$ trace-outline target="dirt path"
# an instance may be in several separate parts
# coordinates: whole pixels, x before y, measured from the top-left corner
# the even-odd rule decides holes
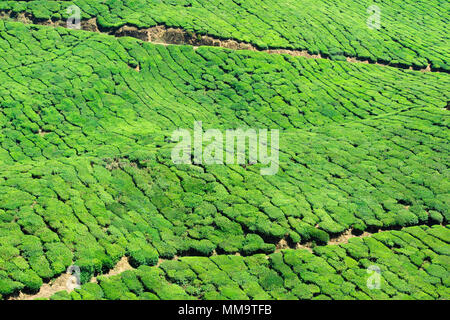
[[[348,243],[349,239],[358,237],[361,238],[372,236],[375,233],[364,232],[360,234],[354,234],[354,230],[350,229],[335,237],[330,237],[330,239],[326,245],[339,245],[343,244]],[[291,246],[285,239],[281,239],[276,245],[276,249],[275,252],[279,252],[285,249],[305,249],[312,253],[315,245],[311,242],[291,244]],[[379,230],[376,233],[385,231],[383,230]]]
[[[114,268],[110,270],[107,274],[101,276],[108,277],[120,274],[121,273],[128,270],[134,270],[134,268],[130,265],[127,257],[122,257],[122,259],[118,262]],[[90,282],[95,283],[97,283],[97,277],[93,277],[90,281]]]

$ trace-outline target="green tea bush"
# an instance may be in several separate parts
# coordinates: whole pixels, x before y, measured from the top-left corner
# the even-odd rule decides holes
[[[444,283],[448,250],[446,160],[448,152],[447,110],[449,77],[446,72],[421,72],[381,66],[210,47],[164,46],[92,32],[0,21],[0,186],[0,293],[4,299],[19,292],[35,292],[43,283],[55,279],[71,265],[80,266],[82,283],[87,284],[93,276],[107,274],[124,255],[136,269],[99,287],[59,296],[74,299],[96,299],[102,296],[116,299],[223,298],[343,298],[379,298],[401,296],[442,298],[448,295]],[[258,165],[173,165],[171,133],[178,128],[192,129],[194,120],[202,121],[204,129],[256,128],[280,129],[279,172],[272,176],[261,176]],[[399,43],[392,46],[376,41],[363,49],[360,35],[351,36],[353,42],[343,41],[309,41],[275,36],[286,32],[272,25],[273,32],[260,34],[259,45],[308,49],[337,57],[354,55],[406,64],[427,64],[421,57],[439,55],[438,51],[411,53]],[[105,18],[109,6],[84,0],[85,18],[97,15],[100,26],[128,24],[128,12],[118,9]],[[394,283],[378,294],[366,290],[367,265],[378,263],[391,272]],[[18,11],[38,10],[38,16],[59,15],[61,4],[43,2],[39,9],[31,2],[18,5]],[[351,229],[364,238],[352,238],[335,250],[326,249],[330,240]],[[216,31],[253,41],[238,25],[224,24]],[[169,268],[150,268],[162,260],[177,257],[189,266],[178,269],[179,261]],[[166,21],[138,15],[132,19],[143,27]],[[157,13],[174,9],[163,2]],[[188,28],[208,34],[210,27]],[[369,241],[364,231],[376,233]],[[315,11],[315,18],[323,17],[323,11]],[[205,1],[194,5],[209,8]],[[14,4],[1,2],[3,9]],[[313,247],[312,253],[300,248]],[[399,52],[392,58],[390,49]],[[135,5],[125,0],[125,7]]]

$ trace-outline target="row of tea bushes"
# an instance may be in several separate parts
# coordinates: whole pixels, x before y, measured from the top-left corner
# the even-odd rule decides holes
[[[260,49],[281,48],[307,50],[314,55],[318,53],[336,60],[343,60],[347,57],[356,57],[363,60],[367,59],[398,66],[424,68],[429,64],[435,69],[449,71],[446,24],[448,19],[448,3],[444,0],[397,0],[393,1],[345,0],[330,1],[264,0],[247,0],[238,2],[218,0],[185,0],[181,1],[163,0],[109,0],[105,1],[87,0],[61,1],[37,0],[33,1],[0,1],[0,10],[31,14],[36,21],[55,20],[66,20],[69,16],[66,10],[69,6],[75,4],[81,9],[83,20],[95,17],[100,29],[106,31],[126,25],[131,25],[144,28],[160,25],[177,28],[181,28],[190,33],[201,35],[207,34],[220,39],[233,39],[252,44]],[[379,29],[370,28],[379,22]],[[370,9],[374,5],[378,6],[376,10]]]
[[[108,271],[125,255],[134,267],[156,265],[159,258],[171,259],[175,256],[199,256],[272,254],[282,239],[292,247],[309,242],[320,246],[349,229],[360,232],[448,222],[448,121],[447,110],[449,75],[406,71],[383,67],[210,48],[167,47],[87,32],[0,22],[0,267],[1,295],[8,296],[21,290],[35,292],[45,282],[55,278],[73,263],[80,265],[83,283]],[[225,129],[244,127],[280,129],[279,172],[272,176],[260,176],[261,165],[174,165],[170,157],[174,144],[170,139],[173,129],[192,128],[194,120],[202,120],[205,128]]]
[[[312,252],[302,249],[287,249],[267,256],[262,254],[245,257],[233,255],[221,255],[209,257],[184,257],[177,260],[165,260],[157,267],[143,266],[135,270],[126,271],[116,276],[98,278],[98,283],[89,283],[70,293],[64,291],[56,293],[50,299],[59,300],[81,300],[100,299],[113,300],[124,299],[128,300],[179,299],[448,299],[450,295],[449,286],[449,252],[448,247],[449,237],[448,228],[440,226],[432,227],[411,227],[398,231],[382,232],[369,237],[349,239],[348,243],[314,248]]]

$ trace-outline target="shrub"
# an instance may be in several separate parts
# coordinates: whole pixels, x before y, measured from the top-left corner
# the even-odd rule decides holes
[[[122,298],[128,291],[127,287],[121,280],[119,276],[108,277],[110,278],[102,277],[101,277],[97,280],[99,280],[99,284],[103,290],[105,298],[109,299],[110,300],[118,300]]]
[[[431,222],[440,224],[442,223],[444,219],[442,215],[438,212],[433,210],[430,210],[429,213],[429,217],[431,221]]]
[[[248,300],[248,298],[245,294],[239,287],[235,285],[230,284],[222,287],[219,287],[219,290],[220,294],[227,298],[231,300]]]
[[[4,275],[0,274],[0,294],[3,295],[10,295],[18,292],[24,288],[24,286],[22,283],[6,278]]]
[[[50,297],[50,300],[72,300],[71,296],[70,295],[67,291],[61,291],[54,294]]]
[[[129,254],[129,260],[131,265],[136,268],[141,265],[156,265],[158,261],[159,257],[157,251],[150,245],[140,240],[133,240],[133,242],[129,244],[127,249]]]
[[[205,239],[197,241],[195,240],[190,241],[190,245],[192,249],[194,252],[204,256],[208,256],[212,254],[212,253],[216,247],[210,240]]]
[[[159,300],[159,298],[154,294],[149,292],[145,292],[143,293],[138,297],[142,300]]]
[[[276,288],[280,287],[284,287],[284,283],[283,279],[273,270],[269,270],[260,276],[260,283],[263,288],[268,291],[274,290]]]
[[[29,269],[28,270],[20,271],[15,271],[11,272],[11,277],[15,280],[23,284],[28,289],[32,292],[38,292],[43,283],[42,279],[33,271],[33,270]]]
[[[77,289],[78,294],[79,293],[83,300],[99,300],[104,298],[104,293],[102,288],[99,284],[95,283],[86,283],[79,289]]]
[[[248,234],[245,239],[244,243],[243,244],[242,252],[247,255],[251,254],[260,253],[258,252],[270,253],[274,251],[275,249],[275,245],[271,244],[266,244],[262,238],[258,235],[254,234]]]
[[[139,280],[136,274],[136,272],[129,270],[128,270],[121,273],[121,278],[122,282],[126,285],[129,290],[139,296],[140,295],[144,292],[144,288],[142,284]]]
[[[396,215],[395,220],[396,224],[402,227],[407,226],[414,225],[418,223],[418,219],[416,215],[415,215],[411,212],[407,210],[399,210]]]
[[[94,275],[98,270],[100,266],[101,266],[100,261],[93,259],[80,259],[76,261],[75,261],[74,265],[80,268],[80,280],[82,284],[89,282],[89,281]]]

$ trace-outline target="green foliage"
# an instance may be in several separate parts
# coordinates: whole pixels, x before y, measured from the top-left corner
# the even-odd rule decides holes
[[[5,275],[0,275],[0,294],[5,295],[10,295],[16,293],[21,290],[24,286],[22,283],[8,279]]]
[[[428,73],[371,65],[211,47],[163,46],[96,33],[0,21],[0,294],[3,299],[22,291],[33,293],[74,264],[81,269],[82,290],[54,295],[55,299],[266,299],[356,298],[381,299],[388,297],[448,298],[448,173],[448,72]],[[277,13],[247,10],[262,5],[240,0],[248,28],[232,21],[229,14],[215,17],[215,29],[205,23],[215,2],[196,1],[192,10],[163,0],[157,8],[143,0],[121,2],[125,5],[109,10],[109,4],[78,0],[85,18],[97,15],[99,26],[120,26],[131,22],[143,27],[163,23],[218,36],[246,41],[262,47],[308,49],[340,61],[348,55],[422,68],[425,63],[448,71],[445,51],[433,45],[410,43],[407,30],[419,40],[416,21],[398,31],[403,36],[391,38],[383,30],[375,34],[352,33],[362,25],[330,24],[324,17],[329,13],[342,22],[342,13],[335,10],[342,0],[314,12],[314,18],[337,28],[335,33],[312,33],[297,23],[304,13],[285,15],[282,11],[299,8],[294,0]],[[272,176],[261,176],[261,165],[175,165],[171,158],[173,131],[178,128],[191,129],[194,121],[202,121],[204,128],[280,129],[279,172]],[[32,1],[17,3],[2,1],[1,8],[16,6],[17,11],[28,11],[41,18],[64,16],[60,2]],[[386,276],[382,291],[371,291],[366,287],[367,266],[378,263]],[[124,255],[136,269],[89,284],[93,276],[107,274]],[[328,243],[352,228],[354,233],[375,232],[374,237],[353,238],[333,250]],[[277,27],[279,13],[291,30]],[[166,14],[176,9],[185,12],[168,20]],[[285,249],[304,245],[314,247],[312,253],[302,249]],[[398,26],[392,9],[389,25]],[[132,17],[126,9],[136,5],[138,9]],[[237,10],[236,4],[229,3],[229,11]],[[173,259],[155,267],[161,259]],[[427,41],[433,42],[435,35],[427,35]],[[442,22],[435,22],[437,34]],[[408,1],[403,6],[413,9]]]
[[[440,226],[418,228],[414,227],[406,228],[402,231],[388,231],[362,238],[351,238],[347,244],[317,246],[312,253],[304,249],[287,249],[268,255],[260,254],[243,257],[234,255],[217,255],[210,257],[184,257],[179,259],[162,261],[159,266],[144,266],[109,277],[102,276],[98,278],[100,284],[88,283],[70,294],[63,292],[54,295],[51,299],[138,299],[143,300],[166,299],[322,299],[387,299],[391,297],[398,299],[449,299],[449,293],[445,284],[449,276],[448,255],[433,253],[425,243],[402,240],[410,238],[408,234],[422,232],[426,236],[436,235],[447,236],[446,227]],[[374,266],[380,270],[380,289],[370,289],[367,285]],[[428,253],[432,258],[426,257],[424,252]],[[353,260],[349,254],[355,256]]]
[[[243,249],[243,253],[247,255],[256,253],[261,252],[269,253],[274,251],[276,247],[272,244],[266,244],[261,237],[255,234],[248,234],[244,242]]]
[[[103,290],[104,295],[106,299],[111,300],[116,300],[123,299],[128,292],[128,289],[126,285],[120,280],[120,276],[114,276],[116,277],[106,278],[99,278],[100,286]]]
[[[135,267],[142,265],[155,265],[158,261],[158,254],[156,250],[151,247],[147,244],[143,244],[139,245],[131,244],[128,249],[130,256],[129,255],[130,264]]]
[[[381,11],[381,20],[382,28],[371,30],[366,23],[374,16],[368,11],[369,5],[365,2],[357,2],[346,0],[340,0],[330,3],[323,1],[309,2],[305,4],[296,1],[264,0],[260,3],[248,0],[224,5],[216,1],[201,0],[193,2],[164,0],[160,1],[148,0],[122,0],[118,6],[115,2],[100,3],[94,0],[73,0],[74,4],[81,8],[83,20],[96,17],[100,28],[118,28],[126,24],[145,28],[161,24],[171,27],[183,28],[194,39],[201,39],[201,35],[206,34],[222,39],[234,39],[252,44],[260,49],[280,48],[305,50],[314,54],[319,53],[337,61],[346,61],[347,56],[356,57],[362,60],[378,61],[400,66],[404,65],[425,68],[429,60],[433,68],[449,70],[449,63],[445,54],[446,46],[439,41],[446,31],[445,21],[439,19],[427,20],[426,15],[437,16],[443,15],[439,5],[422,0],[418,1],[382,1],[377,4]],[[39,20],[68,18],[65,3],[45,1],[43,6],[41,2],[2,1],[2,9],[7,11],[13,9],[17,12],[27,12]],[[138,63],[133,59],[129,59],[129,66],[133,67]],[[438,47],[433,51],[430,44]],[[205,81],[212,78],[204,76]],[[390,10],[382,10],[388,6]]]

